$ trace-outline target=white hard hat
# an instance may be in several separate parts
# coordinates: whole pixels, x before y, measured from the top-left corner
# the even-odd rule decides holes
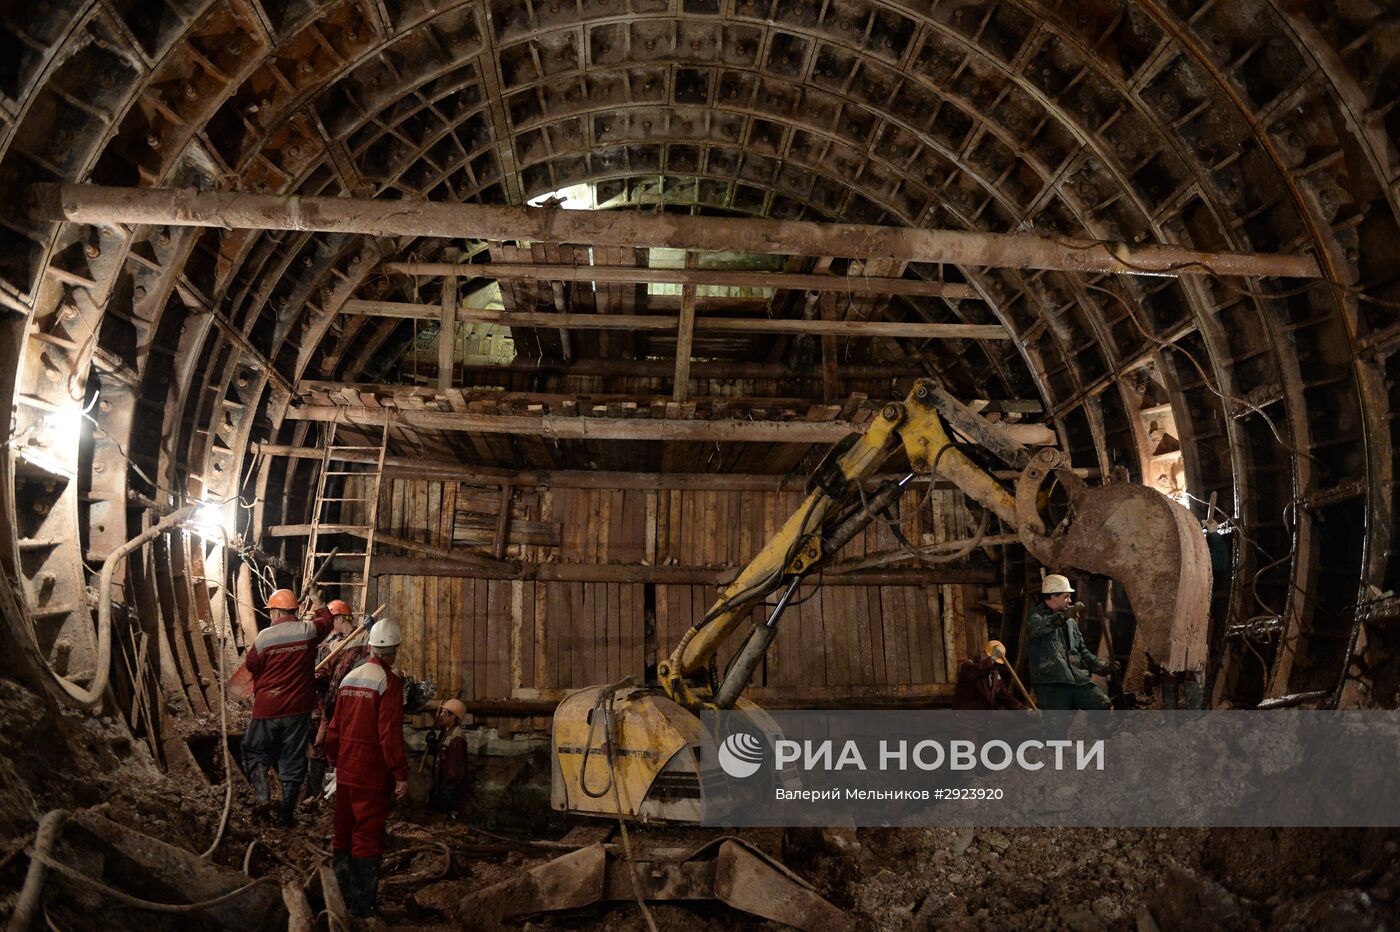
[[[369,645],[373,648],[387,648],[400,646],[402,639],[402,632],[397,623],[389,619],[383,619],[376,622],[370,632],[369,639]]]
[[[1075,590],[1071,587],[1070,582],[1065,576],[1057,574],[1050,574],[1045,576],[1042,582],[1041,593],[1044,595],[1066,593],[1073,593]]]

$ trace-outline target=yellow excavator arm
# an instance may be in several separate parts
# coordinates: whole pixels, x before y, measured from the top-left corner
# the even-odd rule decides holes
[[[879,514],[890,509],[916,475],[934,473],[947,479],[1015,530],[1030,553],[1049,568],[1074,567],[1122,582],[1138,623],[1125,680],[1133,684],[1144,673],[1147,654],[1171,670],[1203,665],[1211,584],[1209,559],[1200,525],[1185,508],[1152,489],[1128,482],[1089,488],[1053,448],[1033,454],[927,379],[918,381],[904,401],[887,403],[865,432],[835,445],[810,478],[805,500],[657,667],[659,690],[631,683],[589,688],[570,695],[556,710],[554,726],[554,805],[575,811],[684,820],[695,818],[692,782],[698,787],[697,765],[688,749],[699,743],[699,725],[694,713],[707,709],[754,708],[740,696],[776,635],[778,621],[802,579],[816,571]],[[715,665],[716,653],[759,602],[782,590],[765,624],[755,625],[722,680]],[[1019,473],[1013,492],[954,445],[946,422]],[[1041,485],[1054,475],[1069,494],[1071,518],[1048,533],[1039,512]],[[902,446],[912,471],[867,491],[865,482]]]

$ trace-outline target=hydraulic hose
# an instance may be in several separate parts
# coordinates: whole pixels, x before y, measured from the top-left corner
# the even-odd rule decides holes
[[[117,567],[122,559],[149,541],[182,524],[189,518],[196,506],[191,503],[162,518],[158,523],[125,543],[109,554],[102,565],[98,589],[98,652],[96,670],[90,686],[86,690],[49,668],[63,691],[63,696],[70,704],[80,708],[89,709],[101,703],[109,681],[111,661],[112,619],[111,589]]]

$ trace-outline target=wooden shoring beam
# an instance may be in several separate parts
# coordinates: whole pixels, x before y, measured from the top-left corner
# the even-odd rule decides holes
[[[560,360],[518,357],[509,364],[459,364],[457,369],[466,379],[466,384],[493,384],[490,379],[520,374],[644,378],[671,378],[674,367],[670,360],[581,357],[567,363]],[[784,380],[813,378],[814,374],[779,362],[723,360],[697,360],[692,362],[691,377],[695,380]],[[922,366],[896,363],[850,363],[842,366],[839,374],[844,379],[914,379],[928,377]],[[1042,410],[1037,400],[1035,412]]]
[[[833,443],[862,428],[847,420],[817,421],[700,420],[600,417],[490,415],[428,410],[370,408],[305,404],[287,409],[287,419],[380,426],[391,416],[397,425],[432,430],[541,436],[556,439],[800,443]],[[1057,438],[1049,428],[1035,424],[997,425],[1019,444],[1053,445]]]
[[[672,473],[593,470],[517,470],[501,467],[483,466],[414,457],[385,457],[384,475],[388,478],[405,478],[450,481],[484,485],[511,485],[517,488],[557,488],[633,490],[755,491],[760,492],[803,491],[807,476],[728,473]],[[252,446],[261,455],[321,460],[321,454],[316,448],[260,443]],[[995,470],[991,475],[1002,480],[1014,480],[1018,474],[1010,470]],[[345,453],[338,458],[372,464],[371,454],[365,453],[362,459],[354,459],[357,454]],[[900,477],[893,474],[879,474],[870,479],[872,485]],[[1077,474],[1087,478],[1097,478],[1097,470],[1077,469]],[[949,481],[937,479],[935,487],[941,489],[955,488]],[[916,477],[910,485],[922,486],[931,481],[926,477]]]
[[[886,277],[776,272],[730,269],[683,269],[589,265],[584,266],[545,264],[386,262],[380,266],[387,272],[429,277],[609,283],[653,283],[817,291],[850,294],[924,296],[960,300],[979,299],[977,292],[968,284]]]
[[[812,319],[742,318],[706,317],[695,315],[692,328],[698,332],[785,333],[855,337],[899,337],[917,339],[972,339],[1009,340],[1012,335],[1000,325]],[[684,339],[683,327],[687,319],[687,306],[683,294],[681,315],[621,315],[510,311],[478,307],[463,307],[458,310],[456,320],[513,327],[680,332],[680,338]],[[441,307],[396,302],[349,300],[342,307],[343,314],[429,319],[442,317]]]
[[[456,560],[382,555],[375,558],[372,568],[373,575],[420,576],[574,582],[645,583],[673,585],[725,585],[736,577],[740,568],[718,568],[705,566],[618,564],[530,563],[475,564]],[[998,576],[994,570],[942,563],[925,568],[860,570],[838,575],[825,574],[822,585],[853,585],[877,586],[966,584],[995,582]],[[360,558],[334,558],[333,569],[343,565],[350,571],[364,563]]]
[[[1314,256],[1203,251],[1170,245],[1118,243],[1045,236],[785,220],[691,216],[623,211],[570,211],[558,209],[331,197],[41,183],[29,186],[25,196],[28,216],[38,222],[72,222],[99,225],[161,225],[270,230],[300,230],[386,236],[588,244],[592,246],[664,247],[707,251],[886,259],[967,266],[1175,276],[1200,274],[1318,278],[1322,275]]]

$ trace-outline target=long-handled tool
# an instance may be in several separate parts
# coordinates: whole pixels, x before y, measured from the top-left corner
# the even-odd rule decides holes
[[[1005,667],[1010,674],[1014,683],[1020,691],[1033,711],[1039,711],[1032,696],[1020,680],[1011,664],[1006,661],[1005,646],[998,640],[993,640],[988,642],[984,649],[985,653],[999,664]],[[1000,656],[995,652],[1000,650]]]
[[[321,566],[302,589],[301,603],[304,607],[310,598],[310,594],[315,591],[320,578],[332,564],[336,556],[339,552],[340,548],[338,546],[332,548],[326,559]]]
[[[359,644],[367,635],[367,625],[360,625],[354,632],[333,646],[327,654],[315,667],[315,671],[318,675],[341,651],[353,645]],[[375,621],[387,607],[387,603],[382,603],[370,617]]]
[[[1013,666],[1009,664],[1005,664],[1006,668],[1010,675],[1014,683],[1021,692],[1032,711],[1039,711],[1034,699],[1022,682],[1016,672]]]

